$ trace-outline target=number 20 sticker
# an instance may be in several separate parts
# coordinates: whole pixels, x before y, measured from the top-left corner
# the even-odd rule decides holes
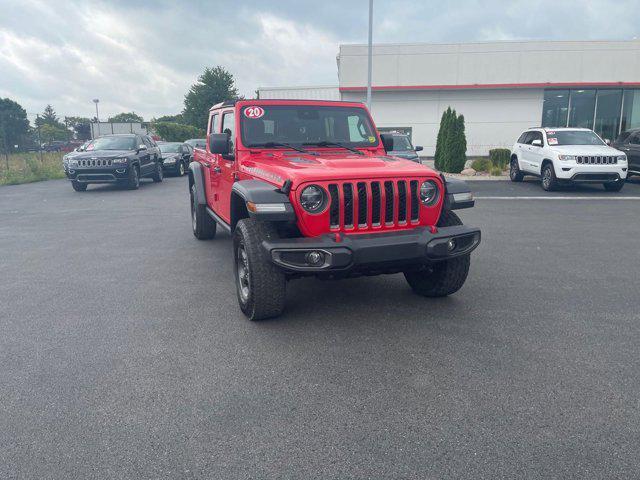
[[[263,108],[258,106],[250,106],[252,107],[247,107],[244,111],[245,117],[254,119],[261,118],[264,114],[265,112]]]

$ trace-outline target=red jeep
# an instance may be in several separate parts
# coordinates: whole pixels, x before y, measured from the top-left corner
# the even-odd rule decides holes
[[[327,278],[402,272],[414,292],[429,297],[447,296],[462,288],[468,273],[471,253],[480,243],[480,230],[464,225],[452,210],[474,206],[473,196],[464,182],[447,179],[423,165],[386,155],[393,150],[393,136],[378,133],[369,112],[361,103],[299,100],[241,100],[217,104],[210,109],[206,150],[196,148],[189,170],[189,180],[193,234],[201,240],[214,238],[218,225],[232,234],[236,287],[241,310],[253,321],[279,315],[284,310],[287,280],[310,275]]]

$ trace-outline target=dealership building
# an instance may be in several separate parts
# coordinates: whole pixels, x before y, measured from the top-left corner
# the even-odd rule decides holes
[[[613,139],[623,130],[640,127],[640,40],[623,41],[527,41],[455,44],[381,44],[373,46],[372,79],[372,113],[380,131],[401,131],[410,135],[414,144],[424,146],[424,155],[433,156],[441,115],[450,106],[465,117],[468,155],[486,155],[492,147],[511,147],[523,129],[536,126],[553,127],[584,127],[593,129],[604,138]],[[337,57],[338,85],[301,87],[276,86],[259,88],[260,98],[286,98],[366,101],[367,67],[367,45],[341,45]]]

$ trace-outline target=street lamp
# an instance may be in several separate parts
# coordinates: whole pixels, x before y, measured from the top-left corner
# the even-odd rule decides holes
[[[92,100],[95,104],[96,110],[96,120],[98,132],[98,138],[100,135],[100,124],[98,110],[98,106],[99,100],[100,99],[96,98]]]

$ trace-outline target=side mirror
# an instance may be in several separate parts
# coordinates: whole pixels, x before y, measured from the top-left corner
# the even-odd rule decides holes
[[[144,150],[147,150],[147,146],[143,144],[141,144],[140,146],[139,144],[138,150],[140,151]]]
[[[380,135],[383,145],[384,148],[387,153],[394,150],[394,142],[393,135],[391,134],[384,134],[384,133]]]
[[[605,141],[605,143],[610,146],[611,144],[611,140],[607,138],[603,140]]]
[[[531,145],[533,146],[542,147],[542,141],[540,139],[536,139],[532,141]]]
[[[423,151],[423,146],[415,146],[415,148],[414,148],[416,152]]]
[[[225,155],[229,155],[230,151],[230,136],[226,133],[218,133],[214,134],[210,134],[208,139],[210,153],[217,154]]]

